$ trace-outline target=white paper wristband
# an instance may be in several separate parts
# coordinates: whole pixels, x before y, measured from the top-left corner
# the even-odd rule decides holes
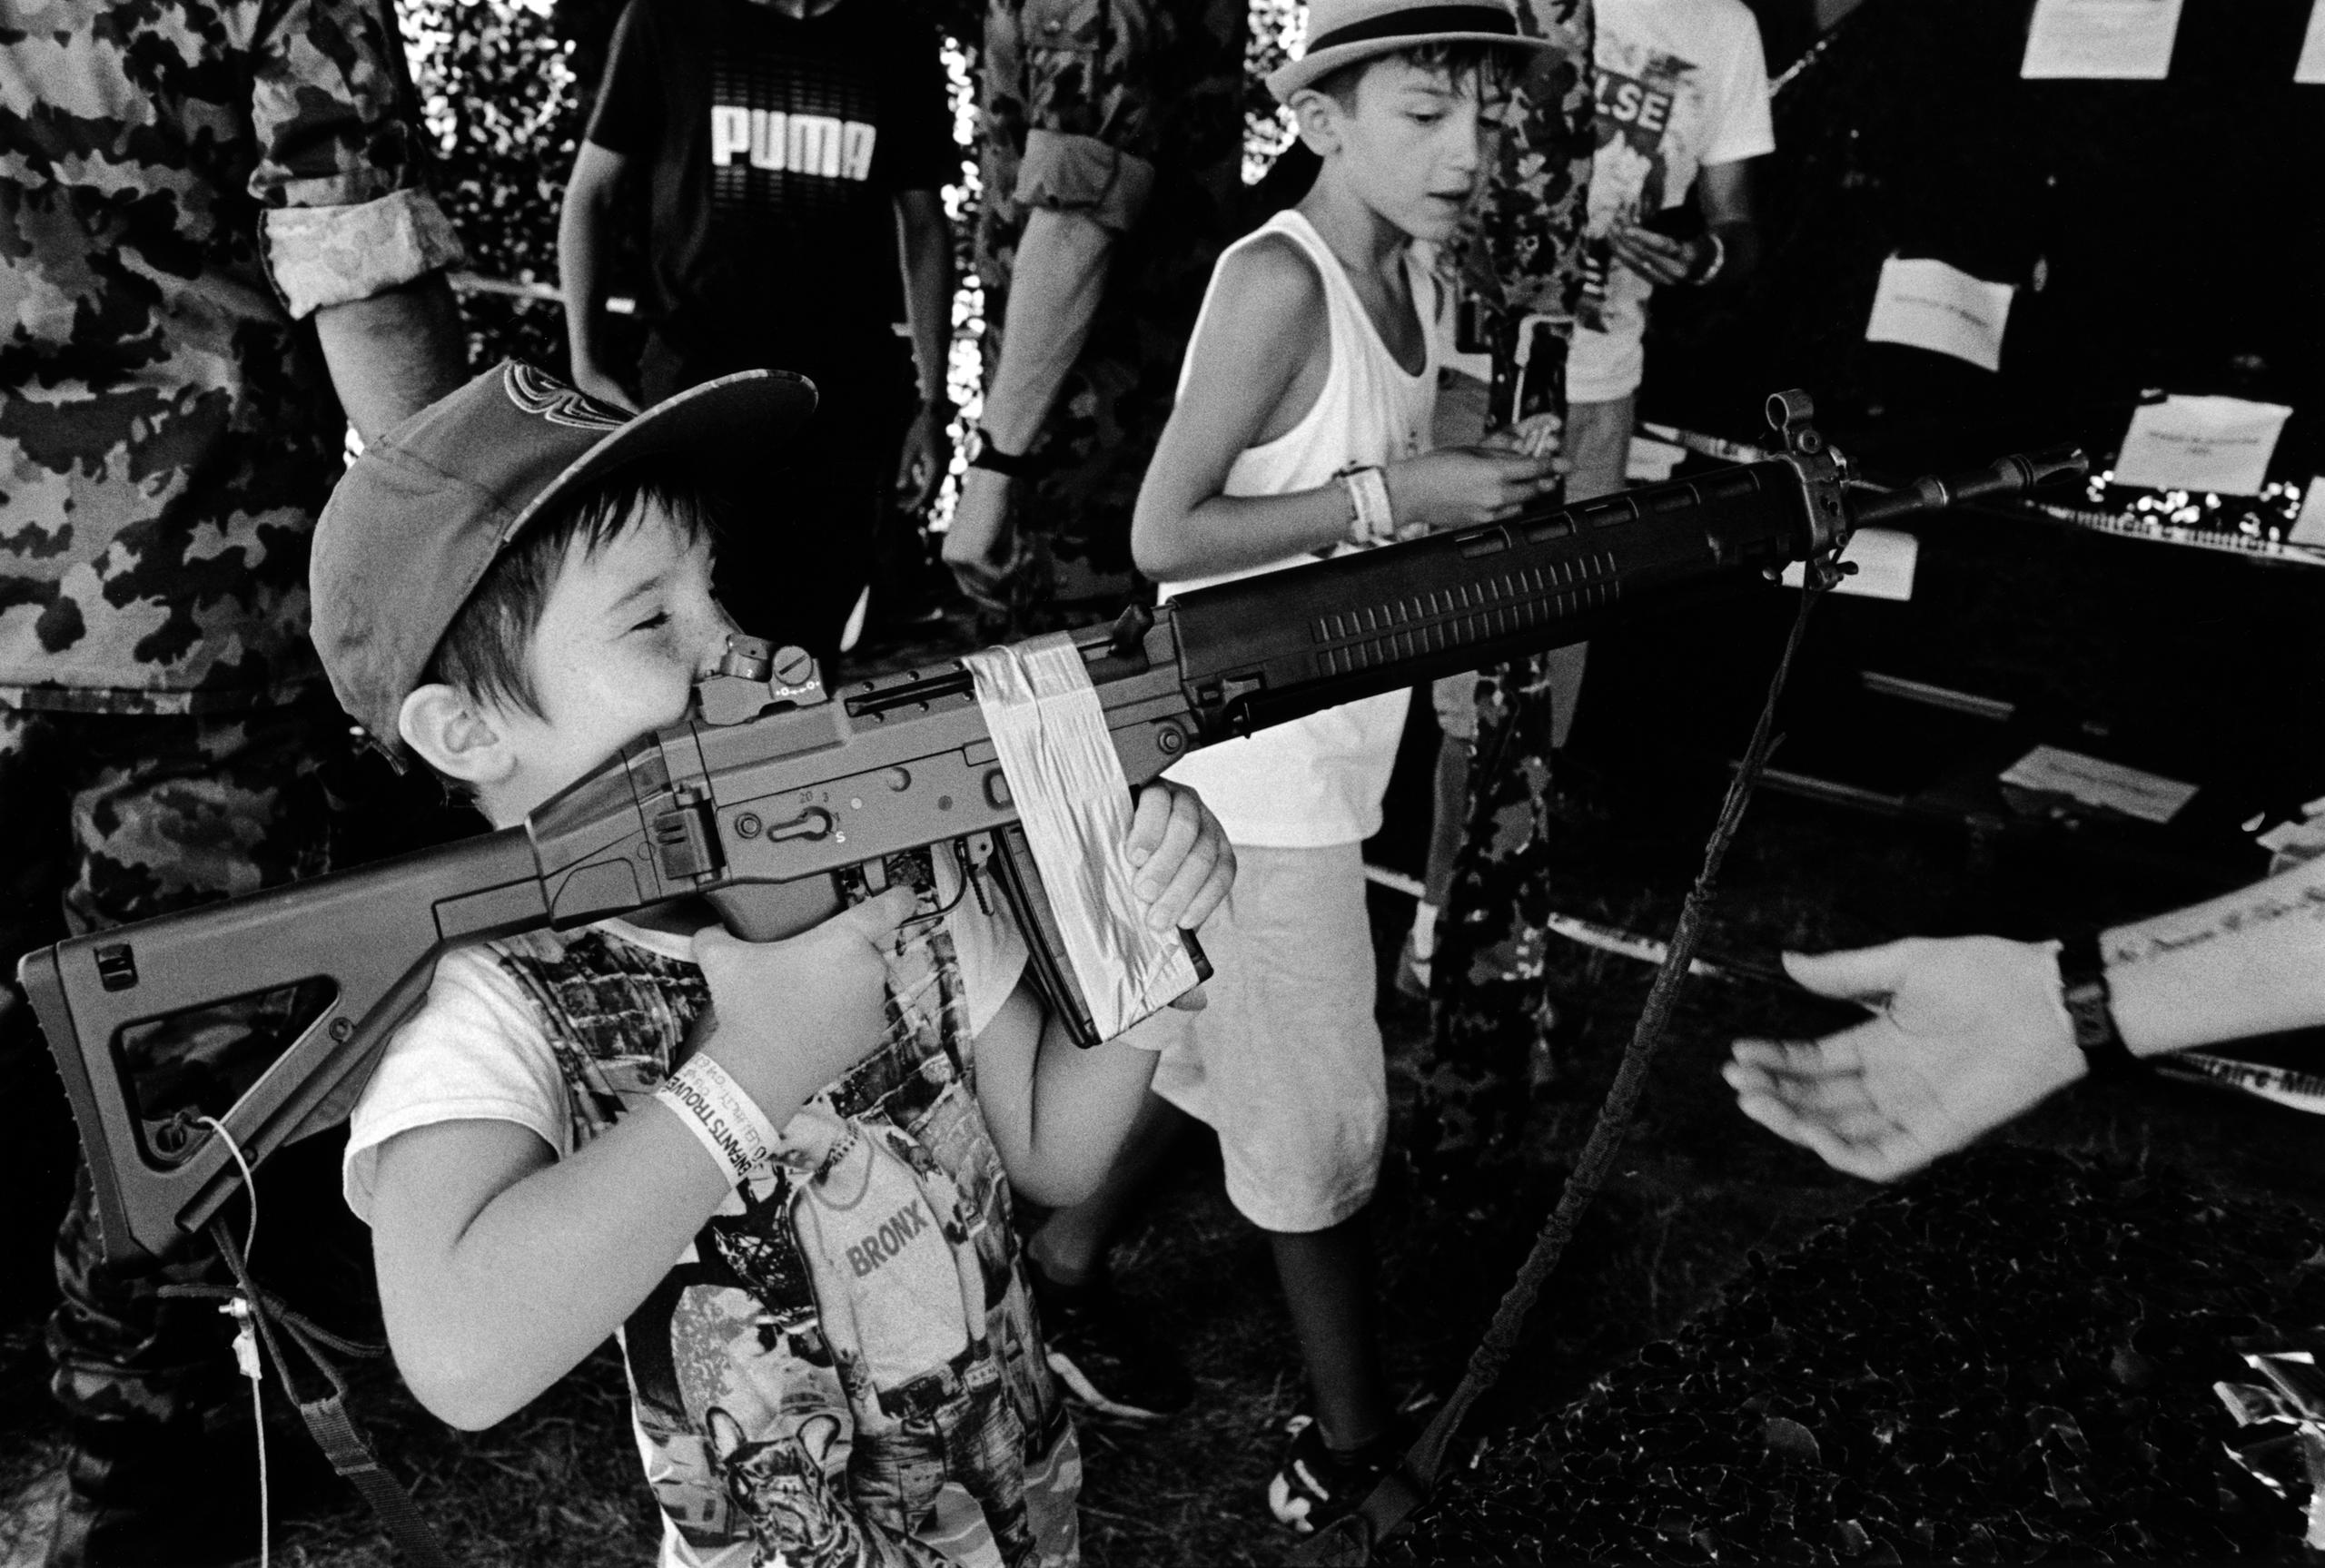
[[[1345,469],[1341,476],[1348,492],[1353,512],[1350,531],[1352,541],[1361,546],[1389,542],[1398,537],[1393,508],[1382,471],[1377,465]]]
[[[664,1081],[655,1097],[676,1111],[689,1129],[738,1185],[767,1164],[778,1135],[747,1092],[715,1060],[698,1050]]]

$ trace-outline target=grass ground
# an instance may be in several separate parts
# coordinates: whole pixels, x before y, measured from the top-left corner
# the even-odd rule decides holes
[[[1810,1029],[1817,1019],[1784,996],[1697,983],[1684,1001],[1622,1163],[1545,1295],[1520,1356],[1479,1420],[1488,1426],[1532,1423],[1577,1396],[1593,1378],[1708,1303],[1754,1251],[1775,1255],[1870,1194],[1738,1118],[1714,1067],[1736,1032]],[[1263,1244],[1224,1202],[1213,1148],[1192,1142],[1166,1168],[1143,1222],[1121,1241],[1116,1273],[1184,1349],[1202,1386],[1197,1408],[1160,1432],[1087,1434],[1085,1559],[1095,1566],[1276,1563],[1289,1543],[1267,1519],[1262,1489],[1300,1394],[1296,1361]],[[464,1563],[589,1568],[650,1562],[657,1524],[627,1437],[620,1369],[608,1350],[518,1418],[484,1435],[451,1435],[415,1408],[387,1375],[370,1376],[358,1400],[384,1453]],[[1417,1399],[1449,1389],[1586,1133],[1648,982],[1645,967],[1578,947],[1554,953],[1552,981],[1575,1015],[1558,1080],[1538,1102],[1522,1156],[1523,1178],[1475,1210],[1449,1209],[1392,1183],[1375,1208],[1384,1344],[1394,1386]],[[2006,867],[1965,852],[1960,839],[1764,796],[1732,855],[1713,948],[1764,955],[1781,944],[1835,945],[2000,918],[2041,922]],[[2155,1082],[2065,1095],[2007,1136],[2209,1175],[2232,1188],[2325,1203],[2309,1119]],[[0,1568],[34,1562],[58,1445],[39,1386],[38,1303],[0,1304]],[[1637,930],[1667,931],[1692,869],[1694,827],[1683,823],[1573,861],[1559,907]],[[328,1488],[297,1507],[277,1536],[277,1562],[349,1568],[394,1561],[361,1504]],[[1400,1116],[1427,1023],[1417,1005],[1389,997],[1383,1011]],[[1377,911],[1385,942],[1408,910],[1384,894]]]

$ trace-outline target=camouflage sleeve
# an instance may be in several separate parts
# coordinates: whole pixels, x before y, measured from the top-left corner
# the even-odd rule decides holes
[[[294,318],[326,304],[365,298],[457,260],[460,250],[450,224],[423,188],[426,153],[401,45],[386,0],[287,0],[255,45],[251,113],[261,155],[250,179],[250,192],[266,207],[265,233],[268,268]]]
[[[292,319],[302,319],[315,309],[368,298],[460,261],[465,253],[450,221],[428,192],[407,188],[354,206],[273,208],[264,217],[269,270]]]
[[[1110,231],[1123,232],[1136,221],[1151,194],[1155,176],[1152,140],[1160,69],[1146,0],[1025,0],[1016,17],[1028,129],[1014,193],[1023,205],[1083,212]]]

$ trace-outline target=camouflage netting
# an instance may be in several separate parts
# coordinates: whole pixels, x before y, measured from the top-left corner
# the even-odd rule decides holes
[[[2325,1321],[2325,1227],[2299,1211],[2195,1190],[2173,1175],[1997,1147],[1966,1156],[1866,1207],[1773,1265],[1756,1256],[1722,1304],[1670,1340],[1650,1346],[1543,1429],[1500,1437],[1382,1553],[1392,1563],[1604,1560],[1633,1562],[2173,1561],[2300,1557],[2300,1515],[2232,1463],[2222,1445],[2235,1431],[2211,1384],[2250,1378],[2236,1347]]]

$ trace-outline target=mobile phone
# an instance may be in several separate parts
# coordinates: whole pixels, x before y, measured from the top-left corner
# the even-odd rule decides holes
[[[1637,226],[1666,237],[1677,240],[1693,239],[1705,233],[1707,227],[1700,211],[1693,202],[1684,202],[1638,219]]]

